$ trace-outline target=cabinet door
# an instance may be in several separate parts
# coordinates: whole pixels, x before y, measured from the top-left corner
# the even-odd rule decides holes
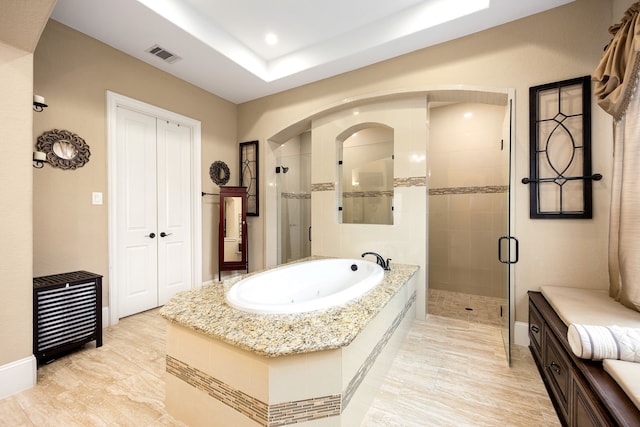
[[[543,333],[543,328],[544,322],[541,315],[532,303],[530,303],[529,308],[529,329],[530,345],[533,350],[538,363],[541,363],[542,358],[541,353]]]
[[[553,392],[556,397],[558,404],[564,418],[567,419],[569,412],[569,400],[572,374],[571,371],[571,366],[564,354],[560,345],[549,329],[545,329],[545,333],[544,337],[545,341],[543,360],[544,371]]]
[[[571,427],[597,427],[614,425],[606,421],[607,417],[603,414],[602,409],[596,403],[594,396],[588,388],[580,379],[574,376],[572,387]]]

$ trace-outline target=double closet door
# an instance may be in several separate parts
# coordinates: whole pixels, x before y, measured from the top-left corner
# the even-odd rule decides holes
[[[117,132],[116,201],[117,247],[116,252],[118,267],[114,284],[118,287],[119,318],[164,305],[176,293],[191,287],[191,161],[191,128],[124,108],[117,107]]]

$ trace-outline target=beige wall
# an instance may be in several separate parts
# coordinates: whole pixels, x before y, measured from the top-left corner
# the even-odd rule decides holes
[[[0,232],[4,243],[0,248],[0,271],[2,275],[0,282],[0,300],[2,304],[0,311],[0,355],[0,366],[12,361],[27,357],[32,353],[32,309],[31,305],[32,285],[32,241],[31,206],[32,182],[30,157],[31,153],[30,143],[33,112],[31,105],[32,98],[31,85],[33,54],[0,43],[0,115],[2,123],[3,143],[6,153],[0,157],[0,224]]]
[[[593,112],[593,170],[603,174],[605,178],[594,185],[594,220],[530,220],[528,216],[528,187],[519,183],[519,179],[528,175],[528,87],[536,85],[590,74],[600,59],[603,47],[609,40],[607,29],[612,20],[612,2],[598,0],[579,0],[565,6],[470,36],[439,45],[319,82],[238,106],[239,140],[259,139],[265,142],[281,130],[302,119],[351,98],[447,85],[464,85],[515,89],[515,147],[516,162],[514,166],[516,210],[514,220],[514,235],[520,239],[520,263],[515,267],[517,320],[527,321],[526,291],[547,284],[606,288],[608,279],[606,263],[611,150],[611,119],[594,105]],[[265,252],[271,251],[260,238],[270,231],[265,228],[262,214],[251,223],[254,237],[250,246],[253,262]],[[266,175],[261,183],[263,196],[271,179]],[[268,157],[269,146],[264,142],[261,146],[263,159]]]
[[[612,19],[611,23],[614,24],[618,23],[624,15],[625,11],[638,0],[612,0],[613,6],[613,10]]]
[[[0,234],[3,244],[0,249],[0,369],[9,364],[20,364],[32,355],[32,167],[31,158],[32,122],[35,113],[32,108],[33,50],[54,4],[54,0],[32,1],[33,2],[7,1],[0,3],[0,94],[0,127],[2,134],[4,153],[0,158]],[[0,381],[0,397],[29,385],[32,379],[27,375],[22,378],[9,377],[15,384],[1,384],[7,380]],[[11,368],[2,371],[11,375]]]
[[[34,169],[34,262],[33,273],[38,276],[82,269],[105,275],[104,306],[108,301],[108,224],[106,126],[106,90],[112,91],[200,121],[202,125],[202,192],[217,192],[217,188],[209,177],[209,166],[216,160],[226,161],[232,171],[230,185],[237,185],[237,166],[236,109],[235,105],[116,50],[55,21],[50,20],[36,49],[34,61],[34,87],[36,93],[45,96],[49,107],[34,119],[34,140],[44,132],[53,129],[65,129],[77,134],[84,139],[91,149],[90,161],[83,167],[73,170],[63,170],[46,165],[43,169]],[[203,281],[212,280],[217,274],[217,230],[219,206],[217,197],[206,196],[202,204],[203,238]],[[92,205],[92,192],[103,192],[104,205]]]

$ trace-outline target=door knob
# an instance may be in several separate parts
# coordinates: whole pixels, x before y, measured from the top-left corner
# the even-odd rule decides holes
[[[155,236],[155,233],[151,232],[153,233],[148,234],[150,235],[145,235],[145,237],[148,237],[152,239],[155,238],[156,234]]]
[[[161,232],[160,235],[160,237],[165,237],[170,235],[173,233],[169,233]]]

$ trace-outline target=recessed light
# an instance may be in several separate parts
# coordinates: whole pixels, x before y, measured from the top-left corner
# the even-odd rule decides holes
[[[277,44],[278,40],[277,36],[273,33],[268,33],[267,35],[266,33],[265,39],[266,43],[270,45],[274,45]]]

